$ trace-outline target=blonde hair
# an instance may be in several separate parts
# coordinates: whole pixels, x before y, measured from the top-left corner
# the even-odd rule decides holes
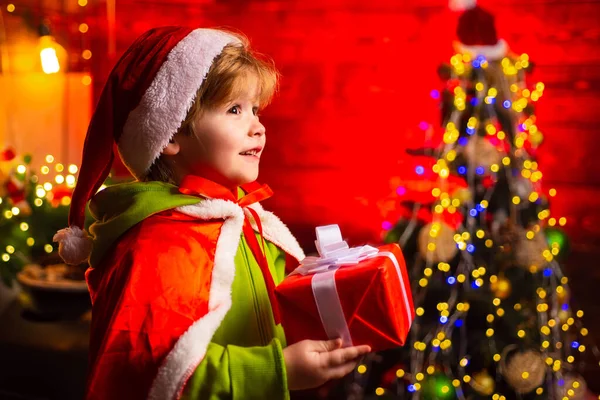
[[[240,43],[227,45],[215,59],[204,80],[197,92],[195,99],[177,133],[191,136],[195,134],[194,122],[200,117],[204,111],[212,109],[227,103],[242,94],[251,79],[256,79],[258,87],[258,101],[260,110],[266,107],[270,102],[277,89],[279,76],[272,60],[252,50],[248,40],[244,35],[228,32],[239,39]],[[176,184],[173,171],[162,155],[153,163],[143,181],[159,181]]]

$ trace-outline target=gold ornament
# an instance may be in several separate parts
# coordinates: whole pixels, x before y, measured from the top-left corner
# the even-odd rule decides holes
[[[454,199],[458,199],[461,203],[462,204],[468,202],[472,200],[472,195],[471,191],[467,188],[459,188],[452,193],[452,198]]]
[[[443,222],[434,222],[426,225],[419,231],[418,244],[419,250],[422,256],[429,262],[448,262],[454,258],[458,251],[454,236],[456,232],[451,226]]]
[[[519,351],[509,356],[508,361],[506,358],[509,352],[517,348],[514,344],[505,348],[500,367],[505,380],[517,393],[524,394],[528,393],[541,386],[545,378],[547,368],[541,353],[534,350]]]
[[[562,388],[563,392],[560,398],[567,397],[571,400],[582,400],[586,397],[587,387],[586,381],[580,375],[573,373],[569,373],[564,379],[564,384]]]
[[[509,280],[503,277],[499,277],[493,282],[492,282],[490,287],[495,296],[503,300],[509,297],[511,293],[511,284]]]
[[[487,370],[483,370],[483,371],[476,373],[472,378],[470,382],[471,387],[476,391],[481,394],[486,396],[490,396],[494,393],[495,385],[494,379],[489,375]]]
[[[482,166],[488,171],[493,164],[499,165],[501,162],[502,156],[498,149],[487,140],[484,138],[477,135],[473,135],[465,146],[463,151],[466,158],[470,163],[476,166]]]
[[[563,324],[567,323],[568,320],[572,315],[570,311],[571,310],[563,310],[561,309],[558,313],[558,317],[559,321]]]
[[[516,241],[514,245],[514,255],[516,263],[521,267],[530,270],[531,272],[535,272],[546,265],[547,261],[546,257],[549,252],[545,236],[542,232],[534,232],[533,230],[517,228],[516,235]]]
[[[562,288],[564,289],[558,292],[557,293],[557,298],[559,302],[559,303],[563,304],[568,303],[570,296],[569,290],[565,287]]]

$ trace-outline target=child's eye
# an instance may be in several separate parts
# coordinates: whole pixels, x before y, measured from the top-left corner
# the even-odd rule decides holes
[[[241,112],[241,107],[238,105],[236,105],[232,107],[227,111],[233,114],[240,114]]]
[[[257,107],[253,107],[253,114],[258,117],[260,116],[259,108]]]

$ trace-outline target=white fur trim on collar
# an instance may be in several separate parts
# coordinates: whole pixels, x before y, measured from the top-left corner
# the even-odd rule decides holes
[[[449,5],[448,3],[449,8],[453,11],[462,11],[473,8],[476,6],[477,2],[476,0],[449,0]]]
[[[259,216],[263,229],[263,235],[265,239],[271,242],[292,256],[300,262],[304,259],[305,255],[296,238],[292,234],[287,227],[276,215],[271,212],[264,210],[260,203],[255,203],[249,206],[255,210]],[[258,231],[256,224],[255,224],[251,218],[253,228]]]
[[[161,366],[151,388],[148,399],[153,400],[174,399],[179,398],[187,381],[204,357],[209,343],[231,306],[231,289],[235,273],[234,259],[240,240],[244,219],[244,211],[240,206],[230,201],[218,199],[207,199],[196,204],[180,207],[176,210],[187,215],[204,220],[225,219],[217,243],[213,268],[209,300],[209,312],[190,327],[179,339]],[[272,213],[264,210],[258,202],[250,206],[258,213],[262,225],[264,237],[301,262],[304,254],[296,239],[282,221]]]
[[[214,60],[228,43],[240,43],[237,38],[222,31],[211,29],[196,29],[183,38],[169,53],[166,60],[159,69],[150,86],[144,94],[138,106],[130,112],[118,144],[119,154],[126,165],[136,178],[142,178],[179,128],[184,120],[194,100],[196,95]]]
[[[481,45],[472,45],[474,46],[465,45],[459,42],[456,42],[455,50],[458,52],[471,55],[472,57],[476,57],[480,55],[484,56],[488,60],[492,61],[501,59],[507,55],[509,49],[507,44],[505,40],[501,39],[494,45],[487,46]]]
[[[179,339],[160,367],[149,394],[148,399],[153,400],[169,400],[178,398],[181,394],[186,382],[204,357],[209,343],[232,304],[231,291],[235,273],[234,258],[238,247],[244,219],[244,215],[241,208],[232,202],[218,199],[203,201],[195,205],[181,207],[177,209],[188,215],[194,216],[204,220],[224,218],[224,222],[217,242],[210,289],[208,313],[192,325]]]

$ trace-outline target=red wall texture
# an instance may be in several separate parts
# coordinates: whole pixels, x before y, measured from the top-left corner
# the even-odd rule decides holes
[[[232,27],[245,33],[259,51],[271,55],[282,74],[281,89],[273,104],[262,114],[268,138],[260,179],[274,188],[275,196],[265,204],[287,222],[306,249],[311,250],[315,225],[338,223],[351,244],[378,240],[382,221],[376,202],[391,191],[390,178],[414,163],[403,151],[408,147],[420,147],[424,138],[418,127],[420,121],[439,122],[437,105],[429,94],[440,87],[435,68],[450,57],[457,15],[448,10],[443,0],[289,1],[144,1],[122,0],[117,3],[117,56],[142,32],[153,26],[173,24]],[[559,191],[552,208],[555,213],[568,218],[568,228],[574,243],[594,245],[600,237],[600,182],[597,132],[600,125],[597,116],[600,105],[600,1],[552,0],[484,1],[480,3],[496,14],[498,31],[516,53],[528,53],[536,66],[531,83],[543,81],[547,87],[538,106],[538,126],[546,137],[539,153],[546,188],[555,187]],[[92,50],[95,55],[106,54],[106,23],[102,6],[89,15],[96,15],[90,29],[96,32]],[[94,57],[95,90],[99,92],[115,59]]]

